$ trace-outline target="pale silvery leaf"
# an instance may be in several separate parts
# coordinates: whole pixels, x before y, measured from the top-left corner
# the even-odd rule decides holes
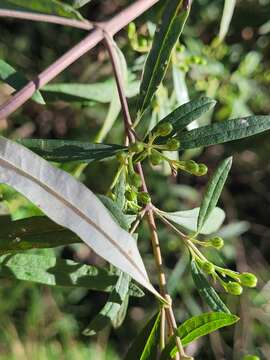
[[[195,208],[191,210],[172,212],[167,212],[159,211],[161,214],[163,216],[169,220],[189,230],[196,232],[197,228],[197,221],[200,209],[201,208]],[[206,221],[204,225],[200,231],[201,234],[207,235],[216,232],[221,226],[225,218],[225,214],[223,210],[217,207],[215,207]]]
[[[0,182],[8,184],[24,195],[44,212],[47,216],[60,225],[65,227],[71,230],[75,233],[98,254],[115,266],[127,273],[139,283],[156,295],[159,296],[150,283],[142,260],[135,242],[131,235],[122,229],[115,222],[107,210],[97,197],[86,187],[67,173],[61,170],[56,168],[26,148],[1,136],[0,141]]]

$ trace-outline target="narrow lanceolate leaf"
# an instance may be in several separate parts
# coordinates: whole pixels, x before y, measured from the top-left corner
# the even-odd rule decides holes
[[[20,73],[7,63],[4,60],[0,59],[0,80],[9,85],[15,90],[19,90],[28,83],[28,81],[26,77],[21,73]],[[42,96],[38,90],[32,97],[32,99],[38,103],[42,104],[46,104]]]
[[[164,10],[160,25],[158,27],[154,37],[153,44],[145,65],[143,76],[140,89],[140,94],[138,107],[139,117],[141,116],[149,105],[157,89],[164,77],[167,69],[172,51],[183,30],[186,21],[188,17],[191,5],[191,0],[168,0],[164,6]]]
[[[60,225],[66,227],[74,232],[99,255],[121,270],[127,273],[142,285],[152,292],[159,296],[150,283],[142,260],[137,247],[132,236],[122,229],[113,219],[108,211],[100,201],[89,189],[65,172],[54,167],[44,160],[26,148],[3,137],[0,140],[0,181],[11,186],[21,193],[41,209],[47,216]]]
[[[223,302],[218,295],[214,289],[209,283],[199,268],[194,260],[192,260],[191,263],[191,271],[192,275],[195,285],[204,301],[206,302],[213,311],[229,313],[230,315],[230,311]]]
[[[235,324],[239,319],[238,317],[232,314],[223,313],[219,312],[212,312],[206,313],[190,318],[177,328],[177,332],[182,342],[183,346],[185,346],[201,337],[211,333],[221,328]],[[161,355],[160,360],[166,360],[174,357],[177,352],[173,337],[171,337],[168,343],[163,351]]]
[[[48,13],[48,14],[74,18],[82,19],[82,17],[78,11],[77,11],[71,6],[61,1],[57,0],[41,0],[43,1],[37,0],[1,0],[1,7],[6,7],[6,5],[10,5],[17,8],[21,10],[25,10],[26,9],[38,12]]]
[[[159,311],[159,313],[154,315],[143,329],[138,335],[135,339],[128,351],[124,359],[127,360],[155,360],[157,357],[158,346],[159,342],[160,324],[161,315]]]
[[[121,272],[119,278],[115,287],[111,293],[107,302],[103,308],[98,314],[91,322],[84,331],[83,334],[87,336],[91,336],[95,335],[109,325],[115,323],[120,311],[128,296],[130,278],[126,273]]]
[[[101,144],[95,144],[81,141],[59,140],[33,139],[21,139],[16,141],[28,148],[40,156],[49,161],[58,162],[62,163],[67,162],[73,161],[89,163],[93,161],[99,161],[112,156],[116,155],[117,153],[126,149],[125,147],[119,145]]]
[[[167,212],[159,211],[162,216],[186,229],[196,233],[197,228],[198,216],[199,216],[200,208],[195,208],[191,210],[180,211],[176,212]],[[205,235],[213,233],[217,231],[221,226],[225,218],[225,214],[223,210],[217,207],[215,207],[200,230],[200,233]]]
[[[171,113],[164,118],[159,124],[163,123],[168,122],[173,126],[173,130],[171,134],[167,138],[179,133],[186,128],[185,127],[215,106],[216,101],[207,97],[201,97],[201,98],[193,100],[184,104],[180,106]],[[153,132],[157,129],[155,128],[151,131]]]
[[[224,160],[218,167],[210,180],[203,198],[200,209],[197,224],[197,231],[200,232],[214,210],[221,194],[223,188],[232,165],[232,156]]]
[[[42,92],[47,102],[59,101],[88,103],[86,102],[109,103],[114,99],[115,93],[116,83],[112,80],[108,80],[100,83],[87,84],[73,83],[62,83],[48,84],[42,88]],[[134,81],[126,85],[126,93],[127,97],[132,97],[138,94],[139,90],[139,81]]]
[[[55,223],[46,217],[36,217],[13,221],[7,216],[0,216],[0,226],[1,230],[0,235],[0,254],[17,251],[42,248],[48,248],[72,244],[81,242],[80,238],[74,233]]]
[[[251,136],[262,132],[270,129],[270,116],[250,116],[241,118],[229,120],[201,127],[187,132],[180,135],[179,138],[181,142],[181,149],[188,149],[195,148],[212,145],[231,141]]]

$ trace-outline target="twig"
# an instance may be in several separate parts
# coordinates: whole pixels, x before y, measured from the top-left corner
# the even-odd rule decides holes
[[[174,335],[180,359],[184,359],[188,358],[186,355],[179,336],[177,334],[177,327],[172,307],[172,302],[167,290],[166,278],[164,273],[162,257],[159,240],[156,227],[153,209],[153,206],[150,204],[147,209],[147,219],[151,234],[152,243],[152,247],[156,264],[158,271],[160,293],[167,301],[169,305],[165,309],[166,316],[171,335]],[[106,29],[102,29],[104,33],[104,37],[108,50],[112,64],[116,81],[123,112],[126,134],[131,142],[136,142],[136,136],[132,129],[132,123],[126,96],[125,95],[124,85],[114,42],[110,34],[107,33]],[[143,191],[149,194],[141,164],[137,163],[137,170],[141,178]]]
[[[42,14],[29,12],[25,11],[13,10],[0,9],[0,17],[21,19],[22,20],[27,20],[40,22],[44,22],[62,25],[76,28],[90,31],[89,30],[93,29],[93,25],[89,21],[85,20],[79,20],[71,19],[53,15]]]
[[[4,121],[4,119],[16,110],[29,99],[31,98],[35,91],[41,88],[62,72],[73,63],[103,40],[104,33],[100,29],[96,28],[80,42],[61,57],[19,91],[10,99],[1,106],[0,107],[0,122]],[[113,36],[131,22],[159,1],[157,0],[139,0],[134,3],[122,11],[110,20],[102,24],[107,33]]]
[[[133,234],[136,230],[140,224],[143,218],[144,217],[147,210],[145,207],[139,214],[138,218],[137,219],[133,225],[130,231],[130,234]]]
[[[105,43],[110,57],[114,72],[118,91],[119,96],[121,104],[123,116],[124,116],[125,132],[126,133],[128,137],[130,142],[136,141],[135,140],[135,136],[132,130],[132,122],[131,117],[129,112],[128,103],[125,95],[123,90],[125,87],[122,74],[121,73],[120,65],[119,62],[119,58],[116,52],[115,44],[112,37],[104,30],[102,29],[104,36]]]
[[[166,327],[165,316],[166,316],[164,307],[161,308],[160,330],[160,350],[162,351],[165,347],[165,335]]]

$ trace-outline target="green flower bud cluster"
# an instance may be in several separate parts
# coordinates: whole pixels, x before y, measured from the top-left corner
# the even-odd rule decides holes
[[[193,160],[187,160],[184,164],[184,170],[192,174],[197,176],[201,176],[206,175],[206,174],[208,170],[207,166],[204,164],[198,164]]]
[[[155,133],[154,132],[154,136],[159,137],[166,137],[171,134],[173,130],[173,126],[171,123],[167,122],[163,122],[159,124]],[[175,151],[179,149],[180,145],[180,142],[176,139],[172,137],[173,138],[168,139],[165,146],[164,145],[164,149],[171,151]]]
[[[239,274],[235,272],[231,271],[231,273],[227,269],[226,274],[230,277],[237,281],[229,281],[228,283],[222,282],[222,284],[226,291],[233,295],[241,295],[242,291],[243,291],[243,287],[249,287],[251,288],[256,287],[257,283],[257,278],[254,274],[250,273],[243,273]]]
[[[211,275],[220,282],[224,289],[229,293],[233,295],[237,296],[241,295],[243,291],[243,287],[248,287],[252,288],[257,286],[257,278],[254,274],[245,272],[240,274],[234,271],[226,269],[221,268],[215,265],[207,260],[203,261],[198,259],[198,264],[204,273]],[[209,241],[213,241],[216,245],[220,245],[224,241],[220,238],[214,238]],[[218,273],[221,273],[223,277],[227,277],[233,279],[229,281],[224,281],[222,277],[220,277]]]

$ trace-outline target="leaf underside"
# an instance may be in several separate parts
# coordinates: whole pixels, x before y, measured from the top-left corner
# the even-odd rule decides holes
[[[47,216],[60,225],[73,231],[89,246],[98,254],[115,266],[127,273],[142,285],[158,296],[158,294],[150,283],[142,260],[135,242],[131,235],[119,227],[113,219],[108,211],[100,201],[89,189],[65,172],[52,166],[46,161],[24,147],[1,136],[0,141],[0,182],[8,184],[20,192],[41,209]]]

